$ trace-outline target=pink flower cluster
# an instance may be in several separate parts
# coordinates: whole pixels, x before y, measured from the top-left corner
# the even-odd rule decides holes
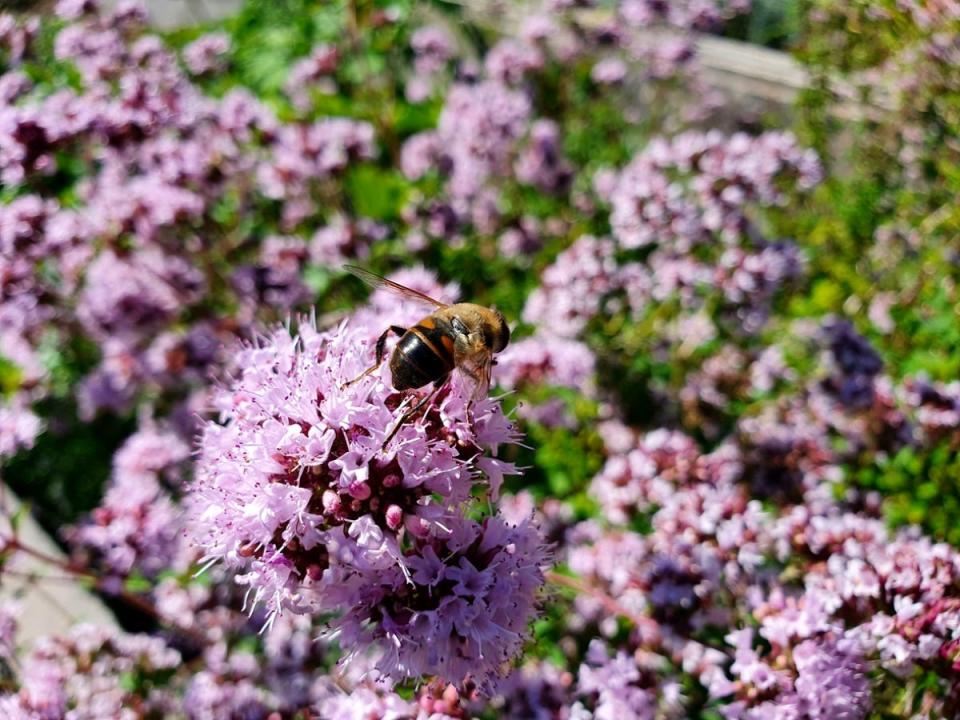
[[[683,454],[651,456],[647,446],[667,439],[657,430],[624,456],[614,455],[595,483],[600,499],[615,509],[607,529],[590,522],[569,529],[567,563],[594,591],[577,595],[569,632],[581,635],[589,626],[612,637],[619,631],[609,612],[610,602],[636,623],[628,644],[634,657],[619,655],[604,683],[593,683],[595,712],[616,703],[633,703],[636,717],[654,717],[672,707],[681,716],[686,699],[663,673],[664,662],[676,663],[699,680],[712,699],[723,700],[722,713],[726,718],[865,718],[872,706],[870,676],[881,671],[894,683],[920,668],[935,671],[955,662],[960,554],[948,545],[933,542],[913,531],[891,534],[880,520],[826,503],[820,511],[801,505],[766,510],[748,496],[741,481],[746,467],[734,445],[703,456],[689,439],[669,441],[684,448]],[[623,526],[647,513],[652,531],[642,535]],[[731,628],[721,646],[702,644],[705,633]],[[924,717],[941,717],[935,704]],[[587,690],[581,670],[580,691]],[[949,671],[938,682],[949,683]]]
[[[423,101],[435,94],[447,67],[454,66],[453,81],[446,90],[437,128],[413,135],[402,146],[400,166],[408,178],[416,181],[437,173],[443,180],[442,193],[416,198],[408,212],[413,226],[407,245],[412,252],[423,252],[432,240],[462,243],[462,232],[470,226],[482,235],[514,230],[523,221],[504,200],[514,185],[532,188],[545,195],[571,199],[584,206],[591,201],[575,190],[577,169],[563,149],[563,128],[556,118],[539,115],[543,94],[557,92],[543,85],[552,63],[566,68],[586,63],[593,66],[592,76],[606,102],[623,105],[622,113],[629,115],[636,88],[627,88],[631,78],[662,83],[661,95],[650,102],[663,103],[666,95],[680,107],[684,122],[705,115],[710,96],[690,71],[695,52],[686,38],[650,44],[637,29],[662,22],[686,30],[703,29],[746,9],[749,3],[620,3],[614,19],[598,24],[580,17],[575,3],[523,17],[519,37],[498,40],[484,56],[482,65],[455,55],[456,45],[448,31],[436,25],[418,30],[411,39],[416,74],[406,88],[412,101]],[[655,120],[650,123],[658,130],[662,125]]]
[[[548,556],[535,528],[527,522],[514,527],[493,516],[478,524],[463,513],[480,476],[486,478],[487,493],[496,500],[504,476],[517,473],[513,464],[495,456],[498,446],[518,442],[518,434],[491,399],[477,402],[467,420],[466,389],[455,385],[440,391],[423,416],[407,423],[385,444],[410,400],[392,390],[386,369],[353,385],[348,382],[363,373],[384,318],[358,316],[324,333],[305,322],[294,335],[280,328],[236,357],[237,379],[214,397],[222,421],[204,426],[186,525],[205,562],[222,561],[239,573],[236,581],[247,587],[250,603],[265,605],[269,624],[285,611],[337,614],[329,630],[349,656],[378,648],[377,670],[394,679],[435,675],[455,680],[469,676],[482,685],[520,650]],[[395,304],[395,321],[411,324],[417,316]]]
[[[190,449],[176,434],[146,425],[128,439],[115,455],[112,478],[101,503],[93,512],[89,522],[70,530],[66,535],[78,560],[85,554],[84,566],[99,567],[104,575],[125,578],[135,571],[148,577],[155,577],[161,572],[175,568],[186,569],[192,560],[178,544],[180,512],[171,496],[171,491],[180,491],[182,469],[190,454]]]
[[[13,720],[56,720],[67,716],[85,720],[101,716],[133,720],[137,715],[136,706],[141,712],[161,713],[168,708],[167,690],[148,687],[142,695],[125,685],[124,677],[162,675],[175,669],[181,662],[180,654],[166,645],[162,639],[141,635],[127,635],[91,625],[78,625],[66,636],[40,640],[23,663],[24,684],[19,695],[0,699],[0,711]]]
[[[782,185],[789,183],[801,191],[810,189],[820,181],[822,173],[818,159],[812,151],[801,148],[791,134],[774,132],[752,137],[742,134],[726,137],[716,130],[706,133],[686,132],[668,140],[656,139],[620,172],[609,195],[613,234],[622,247],[629,249],[653,244],[684,253],[697,244],[718,241],[738,245],[750,228],[745,211],[752,207],[776,206],[784,200]]]
[[[540,324],[563,336],[578,336],[596,315],[623,307],[619,294],[635,317],[658,305],[676,299],[683,311],[679,333],[689,343],[696,334],[702,338],[693,347],[719,334],[714,320],[701,313],[712,291],[726,306],[718,318],[727,332],[755,334],[764,327],[776,292],[802,275],[803,257],[793,242],[765,240],[748,216],[785,202],[787,186],[795,192],[806,192],[820,180],[821,170],[815,155],[800,147],[790,134],[769,133],[753,138],[742,134],[726,137],[718,132],[700,133],[688,132],[669,140],[655,139],[619,173],[601,172],[595,178],[595,191],[609,203],[613,239],[582,236],[543,272],[541,286],[528,297],[523,320]],[[633,259],[631,253],[652,246],[643,263]]]
[[[341,696],[343,692],[324,672],[333,659],[328,646],[316,640],[317,628],[306,616],[288,615],[276,622],[269,631],[261,634],[222,585],[193,584],[188,590],[178,586],[176,581],[168,580],[155,587],[154,599],[165,621],[175,621],[176,630],[167,637],[154,637],[87,625],[77,626],[66,635],[39,639],[30,651],[21,656],[23,685],[17,694],[0,694],[0,714],[12,720],[57,720],[61,718],[138,718],[144,713],[169,716],[207,718],[268,717],[272,712],[292,715],[321,707]],[[0,610],[5,630],[15,631],[17,609]],[[349,678],[359,686],[363,668],[357,668]],[[184,657],[198,666],[185,674]]]
[[[608,239],[585,236],[578,239],[558,256],[554,263],[543,272],[540,285],[529,296],[523,312],[523,321],[546,328],[552,333],[565,337],[573,337],[581,332],[589,321],[601,311],[604,299],[618,289],[619,269],[615,255],[615,245]]]
[[[635,26],[651,26],[661,24],[671,25],[679,28],[705,31],[713,29],[721,25],[723,21],[737,14],[744,13],[750,9],[751,4],[750,0],[682,0],[667,3],[656,0],[620,0],[617,5],[617,12],[628,23]]]

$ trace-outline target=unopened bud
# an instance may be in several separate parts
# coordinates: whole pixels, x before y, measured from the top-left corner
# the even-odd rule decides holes
[[[329,514],[335,514],[340,510],[341,502],[339,495],[335,492],[329,489],[324,491],[322,498],[323,507],[325,512]]]
[[[403,511],[398,505],[392,504],[387,509],[385,515],[386,525],[393,530],[398,530],[403,522]]]
[[[410,533],[416,537],[427,537],[430,531],[430,527],[428,523],[418,516],[408,516],[405,520],[405,527]]]
[[[391,488],[400,486],[401,480],[399,476],[391,473],[384,477],[383,482],[384,487]]]
[[[319,581],[322,577],[324,570],[320,565],[314,564],[310,564],[307,569],[307,576],[313,581]]]
[[[459,694],[456,688],[453,684],[448,684],[442,695],[444,701],[452,706],[459,702]]]
[[[359,500],[366,500],[371,496],[372,492],[369,486],[364,482],[353,482],[348,488],[348,493],[353,497]]]

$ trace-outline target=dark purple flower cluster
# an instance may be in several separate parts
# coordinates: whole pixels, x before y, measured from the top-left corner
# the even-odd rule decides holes
[[[827,382],[829,388],[845,405],[856,406],[868,406],[873,402],[874,378],[884,369],[881,358],[865,338],[858,334],[848,321],[837,321],[825,327],[832,361],[836,368]]]

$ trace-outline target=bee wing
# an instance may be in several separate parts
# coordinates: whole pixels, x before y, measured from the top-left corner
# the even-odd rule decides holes
[[[482,346],[458,356],[455,352],[455,362],[457,366],[464,374],[473,379],[475,383],[470,399],[470,405],[486,397],[488,393],[491,379],[491,373],[493,362],[493,354],[488,348]]]
[[[449,306],[414,289],[407,287],[364,269],[353,265],[344,265],[344,269],[374,288],[383,288],[404,297],[426,303],[438,308],[445,308]]]

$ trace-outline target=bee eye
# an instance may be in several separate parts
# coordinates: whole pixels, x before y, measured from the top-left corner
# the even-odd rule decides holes
[[[451,324],[455,332],[460,335],[468,335],[469,331],[465,324],[457,317],[453,317]]]

